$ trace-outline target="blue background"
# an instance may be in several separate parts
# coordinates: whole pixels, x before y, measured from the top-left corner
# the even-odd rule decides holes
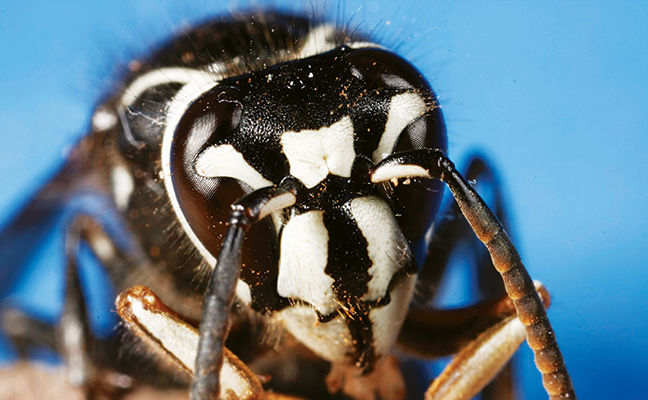
[[[383,43],[395,48],[423,71],[437,91],[444,110],[449,133],[450,156],[460,165],[473,150],[480,150],[494,160],[502,178],[513,225],[513,235],[533,277],[544,282],[553,294],[553,305],[549,312],[580,398],[639,398],[645,396],[645,379],[648,374],[648,314],[645,288],[648,281],[648,206],[648,116],[648,2],[499,2],[493,1],[447,2],[411,1],[395,6],[386,1],[346,1],[342,3],[341,20],[374,32]],[[0,225],[36,190],[64,159],[65,153],[86,130],[93,105],[112,84],[116,64],[125,65],[131,56],[143,53],[181,24],[202,19],[213,13],[240,8],[242,4],[227,2],[192,2],[191,6],[169,1],[17,2],[0,2],[0,206]],[[15,299],[36,298],[24,307],[38,307],[53,320],[56,314],[60,267],[50,261],[59,257],[59,238],[38,259],[36,272],[28,273],[22,285],[31,291],[15,295]],[[522,346],[522,391],[527,399],[544,398],[538,373],[533,368],[531,352]]]

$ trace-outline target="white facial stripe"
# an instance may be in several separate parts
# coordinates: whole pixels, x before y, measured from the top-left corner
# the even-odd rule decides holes
[[[277,293],[283,297],[300,299],[306,301],[318,310],[323,315],[329,314],[338,308],[332,286],[334,280],[324,272],[328,258],[328,247],[329,233],[324,224],[323,217],[323,211],[310,211],[292,218],[288,221],[283,230],[281,244],[277,288]]]
[[[265,178],[249,164],[245,160],[242,154],[236,150],[233,146],[227,144],[209,147],[199,155],[195,165],[196,171],[200,176],[212,178],[219,177],[227,177],[239,179],[247,184],[255,190],[264,187],[272,186],[274,184]]]
[[[352,341],[346,324],[340,315],[334,319],[326,323],[319,323],[317,315],[310,307],[294,305],[283,310],[277,313],[277,317],[288,331],[301,342],[322,358],[332,362],[348,362],[348,357],[347,355],[352,348]]]
[[[353,146],[354,138],[354,131],[352,122],[349,116],[345,116],[339,121],[328,127],[324,127],[318,130],[305,130],[297,132],[291,131],[286,132],[282,135],[281,142],[285,154],[289,161],[291,174],[297,178],[308,188],[312,188],[322,181],[329,173],[343,177],[350,177],[353,164],[356,154]]]
[[[403,129],[413,121],[423,115],[426,110],[426,104],[422,97],[416,93],[407,92],[392,97],[387,121],[384,133],[377,148],[372,155],[373,161],[377,163],[389,155],[392,151]]]
[[[351,212],[360,231],[367,241],[367,251],[373,265],[367,271],[372,278],[368,283],[368,291],[362,298],[366,301],[373,301],[383,297],[394,274],[409,261],[410,254],[407,241],[401,232],[391,209],[385,201],[377,197],[359,197],[351,200]]]
[[[393,179],[408,178],[432,178],[425,168],[417,165],[385,165],[376,170],[371,177],[372,184],[373,183],[387,182]]]
[[[334,49],[336,46],[336,42],[327,40],[335,34],[336,30],[335,26],[330,24],[323,24],[311,29],[311,30],[305,40],[298,53],[298,58],[305,58],[326,52]]]
[[[391,351],[407,313],[414,291],[417,275],[412,275],[402,280],[399,285],[394,288],[390,295],[391,301],[387,306],[372,309],[369,314],[372,322],[375,352],[379,356],[386,355]]]

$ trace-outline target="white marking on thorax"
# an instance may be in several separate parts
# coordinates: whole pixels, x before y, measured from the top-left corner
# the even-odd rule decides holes
[[[312,29],[309,33],[299,51],[297,58],[304,58],[330,51],[343,44],[338,42],[335,39],[336,32],[337,30],[335,26],[330,24],[322,24]],[[374,48],[385,49],[385,47],[372,42],[358,41],[356,42],[343,43],[347,46],[353,49],[368,48]]]
[[[380,49],[387,50],[387,48],[381,45],[371,42],[360,41],[358,42],[350,42],[346,44],[349,47],[353,49],[368,48],[375,48]]]
[[[130,197],[134,189],[134,183],[133,178],[129,170],[124,165],[118,164],[111,169],[111,176],[114,199],[119,210],[123,211],[127,209]]]
[[[202,70],[174,67],[169,68],[161,68],[150,71],[139,77],[128,86],[124,91],[121,101],[122,106],[127,107],[131,105],[147,90],[154,87],[166,84],[175,83],[186,85],[193,82],[201,82],[209,84],[213,87],[216,79],[220,79],[216,68],[212,68],[212,72],[207,72]]]
[[[372,156],[373,161],[377,163],[392,153],[394,147],[403,129],[413,121],[423,115],[427,108],[426,104],[422,97],[417,93],[407,92],[392,97],[386,125],[378,147],[374,152]]]
[[[332,287],[334,281],[325,271],[328,259],[328,247],[329,233],[323,222],[323,211],[310,211],[292,218],[286,223],[282,233],[277,288],[277,292],[280,296],[304,300],[310,304],[322,314],[326,315],[339,308]]]
[[[107,262],[114,258],[116,254],[115,244],[104,235],[93,235],[88,239],[91,247],[93,251],[99,259],[103,262]]]
[[[283,310],[277,313],[276,317],[291,334],[307,347],[324,359],[333,362],[348,362],[348,353],[353,347],[352,339],[346,323],[341,315],[330,321],[325,323],[320,323],[316,314],[312,308],[305,306],[294,305]]]
[[[118,123],[118,118],[114,112],[108,110],[107,107],[102,106],[98,108],[92,117],[92,127],[94,131],[100,132],[108,130],[114,127]]]
[[[281,140],[283,151],[288,159],[290,166],[290,173],[297,178],[308,188],[312,188],[322,181],[329,173],[343,177],[350,177],[353,164],[356,154],[354,148],[354,128],[350,117],[346,116],[330,126],[321,128],[317,130],[303,130],[298,132],[290,131],[283,133]]]
[[[336,47],[337,43],[334,41],[328,40],[335,35],[336,30],[335,26],[330,24],[322,24],[310,30],[298,53],[297,58],[305,58],[326,52],[332,50]]]
[[[405,278],[395,287],[390,294],[391,300],[388,305],[381,307],[372,309],[369,315],[372,322],[374,342],[374,346],[377,356],[387,355],[393,347],[408,311],[413,296],[417,275],[412,275]]]
[[[199,155],[195,165],[196,171],[200,176],[207,177],[229,177],[238,179],[248,184],[251,188],[256,189],[274,185],[271,181],[265,178],[244,159],[243,155],[232,146],[227,144],[209,147]]]
[[[407,241],[401,232],[391,209],[383,199],[376,197],[361,197],[351,200],[351,212],[360,231],[367,241],[367,251],[373,265],[367,270],[372,279],[367,283],[368,289],[367,293],[363,296],[363,300],[368,301],[377,300],[385,295],[389,284],[394,274],[399,270],[409,261],[410,253]]]

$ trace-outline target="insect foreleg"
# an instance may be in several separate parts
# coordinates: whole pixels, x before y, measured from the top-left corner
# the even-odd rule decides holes
[[[505,295],[500,298],[484,301],[468,307],[445,310],[422,308],[411,308],[400,332],[398,342],[399,346],[421,357],[432,358],[447,356],[455,353],[468,342],[473,340],[481,333],[510,316],[515,315],[515,309],[511,300]]]
[[[195,369],[195,363],[199,337],[197,329],[185,321],[178,315],[167,307],[151,290],[143,286],[136,286],[126,290],[119,295],[116,302],[117,311],[134,333],[148,343],[150,347],[164,352],[167,357],[172,360],[186,372],[193,374]],[[220,373],[221,389],[221,398],[245,400],[255,399],[262,396],[263,390],[259,379],[232,353],[227,348],[223,348],[223,355],[224,361]]]
[[[88,388],[95,372],[87,350],[91,347],[92,334],[89,325],[86,305],[82,290],[77,263],[77,255],[84,231],[88,229],[89,217],[79,216],[69,225],[66,234],[65,252],[66,256],[66,273],[63,310],[58,330],[59,347],[66,362],[68,382],[74,386]]]
[[[468,400],[477,394],[510,359],[525,339],[525,330],[519,319],[514,315],[510,315],[484,331],[477,338],[466,345],[459,351],[452,361],[434,381],[425,394],[425,400]],[[511,304],[504,299],[498,304],[493,304],[490,312],[500,313],[515,312]],[[549,294],[541,283],[536,283],[536,287],[544,303],[548,307],[550,300]],[[501,393],[498,399],[504,398],[507,393]]]
[[[11,306],[7,306],[1,310],[0,323],[3,333],[7,335],[17,351],[19,358],[23,359],[29,357],[29,351],[34,347],[41,346],[49,349],[55,351],[57,345],[53,326],[37,319],[31,317],[20,310]]]
[[[470,343],[457,354],[443,372],[435,380],[425,394],[425,400],[469,400],[479,393],[494,376],[510,359],[525,339],[525,330],[517,317],[509,317],[481,334],[476,340]]]
[[[295,203],[296,197],[290,190],[279,187],[266,187],[253,192],[245,196],[233,205],[228,221],[229,227],[223,241],[220,253],[217,259],[216,266],[205,294],[200,329],[200,337],[194,377],[191,389],[191,399],[196,400],[204,400],[213,398],[215,393],[219,393],[220,384],[219,380],[223,357],[224,341],[227,335],[229,311],[234,298],[236,284],[239,277],[241,261],[241,249],[245,233],[252,225],[272,212],[290,206]]]
[[[530,277],[523,264],[517,251],[500,223],[480,197],[455,168],[453,164],[441,150],[422,149],[395,154],[385,159],[373,169],[371,179],[376,183],[407,177],[412,178],[434,178],[442,180],[448,185],[462,212],[478,237],[486,246],[490,254],[494,266],[501,275],[508,295],[514,302],[518,317],[525,328],[528,342],[535,355],[536,364],[543,377],[543,384],[551,398],[576,398],[569,374],[544,307]]]

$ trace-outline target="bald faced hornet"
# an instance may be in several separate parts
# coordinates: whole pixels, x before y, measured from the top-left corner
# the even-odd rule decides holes
[[[533,350],[547,390],[552,397],[575,398],[573,387],[545,311],[549,298],[543,286],[533,283],[497,217],[487,206],[446,155],[445,123],[433,89],[412,64],[366,37],[326,23],[288,14],[269,13],[239,16],[202,24],[171,40],[145,60],[132,62],[122,85],[95,110],[90,133],[75,147],[66,166],[2,232],[3,250],[41,230],[55,215],[66,214],[66,291],[60,328],[50,336],[66,358],[69,381],[90,391],[106,391],[105,371],[113,371],[142,383],[160,385],[189,384],[192,399],[292,396],[327,399],[339,393],[354,399],[403,399],[405,387],[391,355],[395,345],[427,358],[459,353],[425,394],[430,399],[469,399],[487,384],[526,338]],[[100,261],[118,291],[117,310],[127,328],[174,366],[156,364],[144,371],[132,353],[120,351],[119,338],[96,339],[89,327],[77,259],[79,244],[86,244]],[[443,273],[451,247],[474,232],[492,256],[482,265],[502,275],[494,296],[468,308],[448,310],[410,306],[418,283],[421,304],[428,304]],[[15,315],[5,329],[21,348],[43,341],[28,316]],[[472,180],[492,173],[488,164],[478,157],[471,162],[465,176]],[[4,268],[16,270],[23,259],[3,251]],[[444,182],[457,202],[440,212]],[[273,349],[258,342],[259,333],[277,340]]]

